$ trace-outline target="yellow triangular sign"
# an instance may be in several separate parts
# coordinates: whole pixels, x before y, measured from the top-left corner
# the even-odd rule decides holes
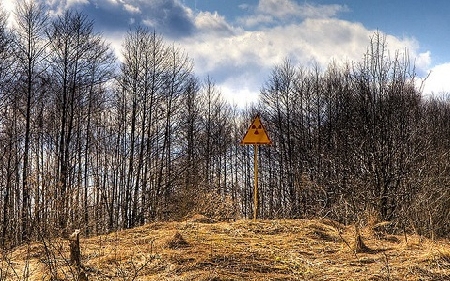
[[[268,135],[265,129],[260,120],[259,116],[257,116],[253,121],[249,128],[248,129],[241,142],[241,144],[245,145],[246,144],[272,144],[272,142],[268,136]]]

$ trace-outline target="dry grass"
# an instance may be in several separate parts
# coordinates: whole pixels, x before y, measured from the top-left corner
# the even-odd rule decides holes
[[[351,226],[346,227],[329,220],[278,220],[222,222],[212,223],[206,220],[188,220],[183,222],[154,223],[133,229],[81,240],[82,262],[90,280],[259,280],[443,280],[450,280],[450,243],[446,241],[433,242],[416,236],[409,236],[406,243],[403,236],[383,235],[374,235],[371,229],[361,229],[360,232],[369,251],[356,254],[352,247],[355,243],[355,228]],[[3,280],[77,280],[76,271],[68,263],[68,246],[66,241],[56,240],[45,247],[39,243],[18,248],[2,257],[0,276]],[[25,267],[29,269],[27,274],[23,274]]]

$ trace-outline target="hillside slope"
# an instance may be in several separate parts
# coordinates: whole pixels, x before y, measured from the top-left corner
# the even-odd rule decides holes
[[[182,222],[153,223],[133,229],[80,240],[81,246],[83,268],[89,280],[265,280],[450,280],[450,243],[446,241],[433,242],[414,236],[405,237],[376,233],[368,229],[361,230],[365,243],[368,247],[364,252],[355,254],[351,248],[355,242],[355,227],[346,227],[329,220],[269,220],[259,221],[241,220],[234,222],[211,222],[200,215],[190,220]],[[26,245],[2,256],[0,280],[81,280],[74,267],[68,265],[68,242],[64,240],[53,240],[38,244]]]

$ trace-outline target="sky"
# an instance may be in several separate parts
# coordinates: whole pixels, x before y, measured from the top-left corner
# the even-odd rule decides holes
[[[194,72],[200,79],[211,78],[227,100],[241,106],[257,101],[260,90],[268,79],[273,68],[287,59],[300,66],[308,67],[317,65],[324,70],[331,61],[340,63],[361,61],[374,33],[378,31],[386,36],[387,46],[391,53],[407,51],[411,62],[415,67],[419,86],[424,77],[423,95],[450,93],[450,0],[420,0],[262,0],[55,0],[38,0],[46,3],[50,8],[52,15],[59,15],[69,8],[85,12],[95,23],[95,28],[105,36],[120,58],[121,45],[126,33],[138,25],[144,26],[163,35],[165,41],[183,49],[194,62]],[[12,11],[17,0],[0,0],[5,10]]]

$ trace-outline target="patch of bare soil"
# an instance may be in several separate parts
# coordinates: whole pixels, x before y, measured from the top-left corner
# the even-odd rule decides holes
[[[77,269],[69,263],[68,243],[64,240],[54,240],[20,247],[1,256],[0,271],[0,280],[77,280],[78,271],[82,270],[90,280],[228,280],[378,280],[450,280],[450,243],[446,241],[433,242],[417,236],[401,236],[376,234],[372,229],[360,229],[360,236],[355,235],[355,226],[345,226],[329,220],[262,220],[258,221],[240,220],[233,222],[213,222],[202,219],[182,222],[154,223],[133,229],[90,238],[81,238],[82,268]],[[359,243],[364,243],[364,251],[355,251],[354,247]]]

